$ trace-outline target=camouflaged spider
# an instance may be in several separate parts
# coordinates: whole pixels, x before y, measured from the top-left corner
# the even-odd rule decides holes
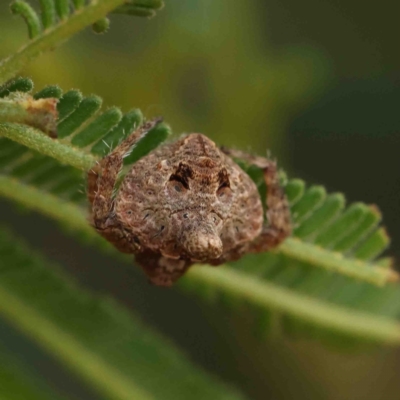
[[[237,151],[218,147],[209,139],[201,134],[192,133],[173,142],[162,145],[135,163],[125,176],[117,192],[115,193],[117,178],[123,166],[123,159],[140,139],[159,123],[161,119],[155,119],[145,123],[130,135],[109,154],[99,161],[88,173],[88,196],[91,206],[93,225],[97,231],[122,252],[134,254],[137,262],[143,269],[153,284],[170,287],[194,263],[206,263],[216,266],[241,257],[246,253],[267,251],[279,245],[291,232],[290,212],[285,194],[280,184],[275,161]],[[266,200],[267,210],[265,223],[263,208],[257,188],[253,181],[234,161],[231,156],[257,166],[263,170],[268,193]]]

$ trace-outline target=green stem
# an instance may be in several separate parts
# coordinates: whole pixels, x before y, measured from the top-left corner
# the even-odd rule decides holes
[[[378,285],[397,280],[397,274],[390,269],[383,268],[373,264],[368,264],[362,261],[345,257],[340,253],[324,249],[316,245],[305,242],[295,238],[288,238],[276,251],[285,255],[292,259],[303,261],[320,268],[322,268]],[[96,158],[90,154],[71,146],[71,144],[65,144],[44,135],[40,131],[21,125],[8,123],[0,124],[0,134],[8,138],[46,155],[50,156],[65,164],[68,164],[78,169],[85,171],[89,170],[96,162]]]
[[[400,324],[387,318],[360,312],[342,307],[319,300],[315,300],[310,297],[276,285],[263,280],[261,282],[253,278],[229,268],[213,268],[212,270],[199,266],[190,269],[185,278],[200,282],[208,286],[230,292],[252,304],[278,311],[331,330],[346,333],[363,338],[381,341],[388,344],[400,344]],[[186,285],[184,281],[179,285]]]
[[[88,171],[93,166],[96,161],[95,157],[71,146],[71,144],[65,144],[57,140],[51,139],[40,131],[33,128],[22,125],[10,123],[0,123],[0,136],[4,136],[25,146],[57,160],[64,164],[67,164],[84,171]]]
[[[16,53],[5,59],[0,64],[0,85],[13,77],[29,62],[45,51],[53,49],[59,44],[67,39],[71,36],[105,16],[114,9],[124,3],[124,0],[93,0],[91,4],[74,12],[69,18],[61,22],[57,25],[47,30],[29,42]]]
[[[296,238],[289,238],[275,251],[292,259],[302,261],[308,263],[317,267],[340,273],[360,280],[369,282],[377,285],[381,285],[398,279],[398,275],[391,269],[382,268],[378,265],[347,257],[340,253],[325,249],[317,245],[305,242]],[[65,143],[49,138],[39,131],[22,125],[10,123],[0,123],[0,134],[25,146],[56,159],[62,163],[67,164],[84,171],[89,170],[95,163],[97,159],[92,155],[79,149],[72,147],[70,143]]]
[[[193,285],[206,285],[234,295],[252,304],[259,305],[263,308],[272,309],[301,319],[309,323],[357,336],[392,344],[400,344],[400,324],[387,318],[355,311],[316,299],[266,281],[260,281],[228,267],[209,268],[204,266],[194,266],[178,286],[185,288],[186,284],[189,288]],[[81,208],[63,201],[52,195],[41,191],[32,186],[25,185],[11,178],[0,175],[0,195],[12,199],[29,208],[35,210],[56,220],[66,226],[92,239],[104,249],[105,242],[88,223]],[[121,255],[114,248],[115,254]],[[111,250],[111,245],[106,247]]]
[[[0,99],[0,123],[8,122],[15,123],[25,123],[29,118],[31,114],[27,109],[27,107],[24,107],[21,103],[14,101],[4,100]]]
[[[0,175],[0,194],[5,197],[13,199],[22,205],[30,209],[41,213],[55,220],[60,222],[65,226],[73,229],[87,235],[93,235],[94,230],[90,225],[87,220],[82,209],[70,203],[62,201],[57,197],[41,191],[32,186],[21,184],[18,180]]]
[[[85,211],[80,207],[68,202],[64,201],[53,195],[39,190],[32,186],[21,183],[17,180],[6,176],[0,175],[0,195],[13,200],[29,209],[42,214],[58,222],[63,226],[73,231],[81,234],[92,243],[96,244],[99,247],[113,251],[118,255],[126,257],[120,253],[116,252],[113,246],[99,235],[89,223],[88,219],[85,215]]]
[[[321,267],[331,271],[337,272],[348,276],[378,285],[384,285],[385,283],[397,280],[398,276],[396,272],[385,268],[379,267],[375,264],[370,264],[357,259],[347,258],[341,253],[328,250],[313,244],[302,241],[296,238],[287,238],[277,251],[291,258],[308,263],[317,267]]]

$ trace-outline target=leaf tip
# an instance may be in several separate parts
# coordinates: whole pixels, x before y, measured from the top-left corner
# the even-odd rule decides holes
[[[110,20],[106,17],[103,18],[95,22],[92,26],[93,31],[98,34],[102,34],[106,33],[109,29],[110,25]]]
[[[20,15],[25,21],[28,27],[29,37],[32,39],[38,36],[41,32],[41,26],[39,17],[35,10],[26,2],[22,0],[14,0],[10,5],[10,9],[13,14]]]
[[[369,207],[369,208],[372,213],[380,219],[382,218],[382,214],[379,208],[376,204],[371,204],[367,206]]]

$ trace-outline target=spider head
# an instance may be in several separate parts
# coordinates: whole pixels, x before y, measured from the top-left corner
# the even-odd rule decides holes
[[[229,212],[231,192],[228,174],[226,168],[219,168],[210,158],[201,158],[190,164],[181,162],[170,176],[166,186],[166,196],[174,201],[168,201],[169,205],[173,204],[173,210],[171,214],[171,224],[170,235],[175,237],[170,241],[179,244],[179,253],[192,260],[201,261],[219,258],[223,251],[223,247],[220,235],[224,222],[224,216]]]
[[[223,164],[220,153],[213,143],[200,135],[191,135],[188,137],[203,145],[201,150],[197,151],[189,157],[185,157],[184,148],[172,167],[164,191],[166,202],[171,210],[171,227],[169,231],[171,242],[178,243],[177,253],[183,254],[188,258],[199,261],[215,259],[219,258],[224,250],[220,236],[225,220],[229,214],[233,198],[228,170]],[[192,142],[187,143],[192,152],[197,149]],[[208,142],[214,147],[207,148]]]

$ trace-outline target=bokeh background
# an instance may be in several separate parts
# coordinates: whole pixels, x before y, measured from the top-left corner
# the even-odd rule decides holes
[[[118,105],[125,111],[138,106],[148,116],[163,115],[175,133],[203,132],[220,144],[238,147],[265,155],[269,149],[289,175],[325,185],[329,190],[344,192],[349,202],[359,200],[379,205],[393,242],[389,253],[397,258],[400,266],[400,217],[398,200],[400,195],[400,120],[398,111],[400,100],[400,53],[398,49],[398,12],[395,1],[384,0],[378,3],[337,0],[235,0],[166,0],[166,7],[152,20],[113,15],[110,33],[99,37],[87,29],[55,51],[37,58],[23,73],[34,80],[37,90],[48,84],[58,84],[65,90],[78,87],[86,96],[93,93],[103,96],[106,106]],[[229,383],[236,385],[253,399],[353,399],[390,400],[400,399],[400,353],[392,349],[345,353],[310,341],[288,341],[280,339],[257,339],[247,322],[200,302],[175,289],[165,290],[148,286],[140,271],[83,246],[59,232],[56,225],[38,215],[27,213],[1,199],[0,204],[0,220],[9,224],[30,243],[64,266],[81,284],[98,292],[113,296],[140,315],[144,321],[162,332],[181,347],[187,355],[204,368]],[[50,387],[75,399],[90,400],[98,398],[74,377],[0,321],[0,341],[20,358],[27,368],[45,375]],[[0,0],[0,58],[6,56],[26,41],[26,26],[8,12],[8,1]]]

